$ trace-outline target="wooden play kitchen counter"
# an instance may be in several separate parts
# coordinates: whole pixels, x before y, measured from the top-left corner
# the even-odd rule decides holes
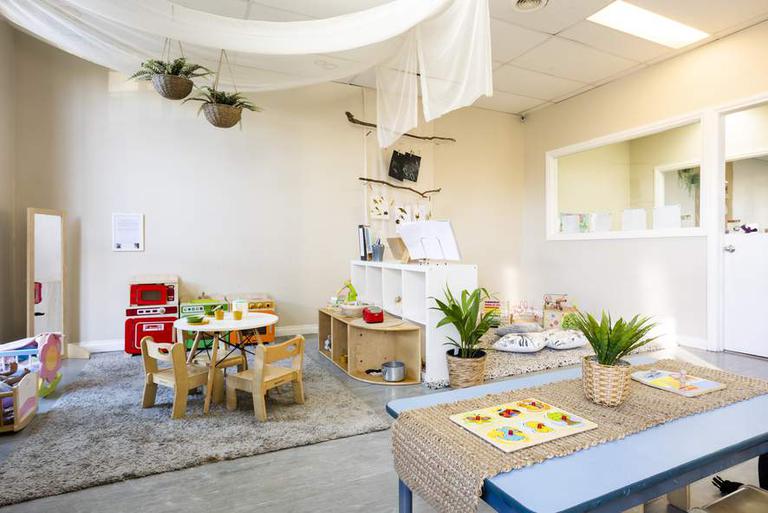
[[[328,308],[320,308],[318,314],[318,351],[352,377],[362,381],[378,384],[397,385],[416,384],[420,382],[421,372],[421,328],[417,325],[386,314],[382,323],[367,324],[362,318],[348,317],[341,314],[340,310]],[[405,378],[398,382],[386,382],[381,375],[366,374],[367,369],[380,369],[385,361],[401,360],[405,366]],[[330,340],[330,349],[326,349],[326,340]]]

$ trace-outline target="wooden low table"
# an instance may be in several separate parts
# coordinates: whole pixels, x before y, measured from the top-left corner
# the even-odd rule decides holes
[[[362,318],[343,316],[339,310],[322,307],[319,311],[318,336],[318,349],[321,354],[330,360],[350,376],[358,380],[376,384],[397,385],[408,385],[420,383],[421,377],[421,330],[420,326],[386,314],[382,323],[366,323]],[[386,382],[381,375],[370,375],[365,372],[369,369],[380,369],[385,361],[401,360],[405,365],[405,379],[398,382]],[[329,336],[331,340],[331,349],[326,351],[325,341]]]
[[[499,474],[484,481],[481,498],[496,511],[510,513],[616,513],[625,511],[642,512],[644,503],[666,494],[671,504],[686,512],[690,508],[688,484],[752,458],[768,454],[768,394],[706,412],[674,420],[626,437],[521,469]],[[580,367],[539,374],[457,390],[391,401],[387,406],[387,412],[394,417],[407,410],[451,402],[568,379],[579,378],[581,371]],[[399,512],[406,513],[412,512],[412,491],[400,480],[399,487]],[[655,359],[643,356],[629,358],[633,364],[652,363]]]

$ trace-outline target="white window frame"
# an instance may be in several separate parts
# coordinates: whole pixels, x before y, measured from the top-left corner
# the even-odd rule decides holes
[[[704,121],[704,111],[693,113],[603,136],[587,141],[545,152],[546,177],[545,188],[545,218],[546,240],[551,241],[579,240],[634,239],[670,237],[704,237],[707,232],[703,215],[699,227],[664,229],[650,229],[637,231],[623,231],[619,230],[603,232],[569,233],[560,233],[560,220],[558,202],[558,158],[617,143],[652,135],[698,122],[702,128],[701,153],[705,152]],[[702,166],[696,163],[702,167],[702,185],[700,189],[702,210],[706,203],[705,196],[705,173]]]

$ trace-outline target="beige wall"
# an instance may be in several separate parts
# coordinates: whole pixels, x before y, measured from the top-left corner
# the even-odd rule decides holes
[[[12,288],[11,272],[12,252],[12,232],[14,176],[14,99],[15,93],[13,76],[14,52],[13,28],[0,19],[0,343],[11,338],[14,331],[12,298],[9,292]]]
[[[255,101],[265,109],[260,114],[245,113],[242,129],[217,130],[196,114],[196,105],[169,102],[143,87],[136,91],[119,79],[110,84],[108,72],[21,34],[17,36],[17,87],[25,92],[19,107],[26,113],[18,122],[18,216],[29,206],[56,208],[68,213],[69,302],[80,308],[70,308],[74,339],[88,341],[121,338],[128,279],[133,274],[172,273],[182,276],[184,294],[263,291],[276,297],[284,326],[316,323],[316,307],[335,291],[348,273],[348,263],[356,248],[356,226],[360,221],[360,187],[356,180],[363,162],[361,131],[348,125],[342,113],[361,109],[362,97],[360,89],[330,84],[304,90],[254,96]],[[146,215],[146,251],[138,253],[111,252],[111,213],[138,212]],[[22,262],[24,225],[17,222],[17,254]],[[16,289],[17,300],[24,298],[22,282]]]
[[[182,277],[184,294],[263,291],[276,297],[283,327],[316,324],[316,308],[339,288],[357,251],[356,226],[365,221],[365,188],[356,178],[362,175],[382,177],[374,133],[349,125],[343,113],[349,110],[365,120],[375,120],[375,94],[360,88],[335,84],[251,96],[265,112],[245,113],[242,129],[217,130],[196,114],[196,105],[183,105],[160,98],[155,92],[19,33],[17,37],[16,87],[26,92],[18,107],[26,113],[18,121],[18,199],[15,210],[21,220],[27,206],[58,208],[68,213],[69,301],[74,340],[93,341],[121,339],[128,278],[134,274],[175,273]],[[491,287],[497,275],[505,276],[505,284],[515,284],[517,270],[522,163],[522,128],[514,116],[478,109],[469,109],[441,120],[440,130],[426,123],[418,131],[456,137],[460,143],[438,147],[402,140],[397,148],[422,153],[422,168],[416,188],[444,187],[431,206],[455,221],[466,261],[477,261]],[[111,213],[136,212],[146,215],[146,251],[139,253],[111,252]],[[17,333],[23,333],[25,226],[17,221],[16,269]],[[502,231],[482,228],[478,214],[488,219],[509,219]],[[414,194],[392,194],[401,202],[416,203]],[[484,250],[495,244],[499,258]],[[388,166],[388,152],[383,153],[380,165]],[[446,167],[445,178],[434,171],[441,166]]]
[[[455,137],[458,142],[436,146],[435,150],[436,185],[443,189],[436,197],[435,218],[452,220],[464,262],[479,264],[479,284],[506,299],[518,298],[521,278],[520,260],[522,207],[524,195],[523,186],[523,125],[518,118],[506,114],[478,109],[462,109],[434,122],[435,135]]]
[[[678,334],[691,344],[706,336],[706,266],[704,237],[589,241],[545,241],[544,189],[545,179],[544,155],[547,151],[727,102],[768,91],[768,69],[763,65],[768,38],[768,22],[750,29],[642,71],[546,109],[532,113],[527,119],[525,134],[526,175],[523,249],[524,289],[527,298],[536,299],[546,292],[570,292],[579,305],[590,310],[609,308],[616,314],[644,313],[656,316],[665,323],[669,332]]]
[[[757,223],[761,231],[768,228],[768,161],[759,159],[746,159],[733,162],[733,219],[740,219],[742,223],[752,224]]]

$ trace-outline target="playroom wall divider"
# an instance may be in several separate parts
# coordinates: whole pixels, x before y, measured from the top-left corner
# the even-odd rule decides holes
[[[453,326],[435,327],[444,316],[439,311],[431,309],[435,304],[433,297],[442,298],[447,285],[455,295],[465,289],[472,290],[478,287],[477,266],[466,264],[403,264],[391,262],[373,262],[354,260],[351,263],[351,279],[361,301],[379,306],[392,315],[422,325],[422,353],[425,365],[424,382],[433,385],[448,385],[448,373],[446,356],[448,337],[457,338],[457,332]]]

